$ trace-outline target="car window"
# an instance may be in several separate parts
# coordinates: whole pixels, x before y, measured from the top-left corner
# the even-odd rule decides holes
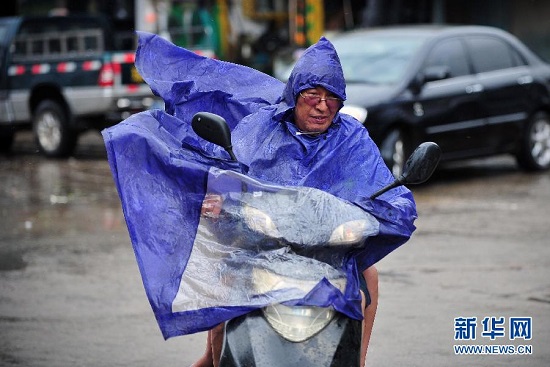
[[[465,49],[462,42],[458,38],[454,38],[438,42],[434,47],[433,47],[428,56],[425,63],[425,68],[430,67],[434,67],[445,66],[449,68],[450,77],[456,77],[470,74],[470,69]]]
[[[0,40],[5,40],[7,36],[8,29],[9,29],[7,25],[0,24]]]
[[[14,61],[21,62],[21,61],[38,60],[63,57],[74,57],[78,55],[86,56],[102,52],[105,48],[105,36],[100,22],[92,18],[74,18],[63,19],[53,18],[43,19],[39,18],[26,20],[22,25],[20,30],[15,40],[15,44]]]
[[[380,84],[393,84],[401,81],[406,70],[418,49],[424,43],[425,38],[421,36],[412,36],[400,34],[397,36],[384,36],[370,35],[358,37],[344,37],[336,38],[333,43],[338,53],[342,66],[346,82],[351,83],[358,82]]]
[[[504,69],[518,66],[526,64],[516,50],[512,49],[510,45],[503,40],[495,37],[483,36],[475,36],[467,39],[467,44],[470,52],[474,70],[478,73]]]

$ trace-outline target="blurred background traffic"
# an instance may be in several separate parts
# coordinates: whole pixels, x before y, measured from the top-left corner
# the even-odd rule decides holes
[[[86,2],[66,0],[6,0],[0,10],[0,16],[31,15],[59,15],[79,13],[103,16],[112,23],[115,32],[110,36],[120,41],[132,39],[135,29],[160,34],[177,45],[196,50],[224,60],[245,64],[270,73],[273,69],[273,56],[287,47],[304,47],[315,42],[324,34],[360,28],[401,24],[472,24],[494,26],[510,32],[519,38],[543,58],[550,59],[550,24],[547,20],[550,9],[550,3],[543,0],[487,0],[483,1],[439,0],[345,0],[339,1],[317,0],[91,0]]]

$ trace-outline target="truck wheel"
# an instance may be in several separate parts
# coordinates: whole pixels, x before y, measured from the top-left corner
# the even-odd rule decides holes
[[[384,138],[380,146],[380,151],[385,163],[396,178],[402,174],[404,166],[410,152],[410,145],[403,130],[399,129],[392,129]]]
[[[525,132],[520,150],[516,157],[519,166],[523,169],[529,171],[540,171],[550,168],[550,118],[548,114],[540,111],[539,113],[535,114],[528,124]]]
[[[77,135],[76,131],[72,130],[68,127],[68,119],[66,114],[62,107],[54,101],[46,100],[39,104],[33,116],[33,129],[36,142],[41,152],[48,157],[63,157],[72,154],[75,148],[77,140]]]

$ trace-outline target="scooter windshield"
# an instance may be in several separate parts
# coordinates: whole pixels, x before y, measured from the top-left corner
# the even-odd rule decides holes
[[[350,250],[364,245],[366,238],[378,234],[379,224],[374,217],[361,209],[321,190],[305,187],[283,187],[264,184],[251,178],[233,171],[211,168],[207,179],[207,193],[217,195],[223,202],[221,212],[215,217],[201,216],[190,256],[180,282],[178,291],[172,303],[172,312],[185,312],[207,308],[226,307],[262,307],[276,303],[284,303],[339,308],[339,299],[343,304],[345,297],[358,292],[356,280],[348,281],[350,263],[349,254]]]

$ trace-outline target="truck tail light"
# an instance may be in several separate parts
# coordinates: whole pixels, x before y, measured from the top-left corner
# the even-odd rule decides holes
[[[105,63],[102,67],[100,71],[98,83],[100,87],[109,87],[113,86],[115,81],[115,77],[120,74],[120,64],[114,63]]]

